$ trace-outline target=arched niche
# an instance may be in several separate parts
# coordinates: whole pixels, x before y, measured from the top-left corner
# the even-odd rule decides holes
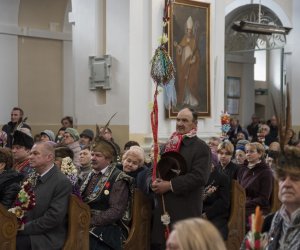
[[[265,5],[253,4],[249,4],[249,1],[243,1],[239,0],[226,7],[225,32],[225,108],[231,100],[228,96],[226,89],[228,89],[228,83],[232,77],[238,78],[240,83],[240,94],[235,101],[239,106],[236,116],[240,121],[241,125],[246,126],[250,121],[251,115],[255,113],[259,113],[261,119],[266,120],[273,114],[271,99],[271,95],[278,91],[275,86],[279,85],[279,89],[282,92],[284,81],[283,69],[284,59],[284,47],[286,43],[286,36],[281,34],[264,35],[251,33],[239,32],[232,29],[233,22],[241,20],[274,25],[281,26],[285,24],[272,9]],[[256,63],[255,52],[257,49],[266,50],[267,60],[267,76],[265,81],[258,82],[254,80],[254,64]],[[276,7],[276,12],[284,16],[280,10]],[[264,89],[264,92],[254,91],[258,88]],[[287,23],[287,18],[284,17],[285,23]],[[239,7],[236,2],[240,3]],[[257,93],[264,93],[260,95]]]

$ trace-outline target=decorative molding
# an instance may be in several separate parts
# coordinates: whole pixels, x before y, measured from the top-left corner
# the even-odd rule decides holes
[[[70,33],[65,32],[47,31],[49,30],[34,29],[26,26],[22,27],[21,27],[14,25],[10,25],[0,24],[0,34],[9,35],[21,36],[26,37],[32,37],[49,39],[65,41],[72,41],[72,34]]]

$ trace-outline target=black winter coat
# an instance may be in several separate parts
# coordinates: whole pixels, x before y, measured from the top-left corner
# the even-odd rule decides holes
[[[20,183],[23,179],[23,175],[20,173],[14,170],[10,169],[11,170],[5,170],[1,173],[0,174],[0,203],[7,208],[11,208],[16,198],[18,193],[20,190]]]

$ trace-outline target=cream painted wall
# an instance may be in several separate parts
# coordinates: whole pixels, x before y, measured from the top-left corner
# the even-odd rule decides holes
[[[34,35],[52,36],[61,41],[61,65],[63,69],[60,76],[63,82],[61,107],[59,111],[61,115],[73,115],[79,130],[86,126],[93,126],[97,123],[104,124],[114,112],[118,112],[111,124],[115,131],[117,141],[124,141],[137,138],[142,144],[147,145],[151,144],[151,132],[148,105],[152,100],[154,86],[149,76],[149,64],[153,53],[157,46],[157,39],[161,34],[161,21],[164,0],[150,1],[146,0],[97,0],[72,0],[72,12],[69,19],[73,21],[72,30],[72,43],[66,33],[50,32],[46,33],[36,29]],[[207,0],[211,5],[211,38],[210,42],[211,54],[210,68],[211,72],[211,117],[199,120],[199,136],[204,138],[220,133],[220,114],[224,107],[224,20],[227,13],[237,6],[250,3],[250,0],[233,0],[229,1]],[[4,52],[5,58],[0,57],[0,64],[10,65],[8,70],[0,74],[0,86],[8,91],[0,101],[1,106],[0,125],[8,121],[11,107],[18,104],[17,95],[18,67],[17,36],[27,31],[18,29],[19,1],[13,0],[1,0],[0,5],[0,51]],[[300,21],[298,16],[299,10],[299,1],[261,0],[268,7],[274,8],[274,12],[279,15],[285,26],[294,26],[288,38],[288,48],[292,55],[289,69],[298,64],[297,60],[300,56],[300,52],[297,46],[299,39]],[[100,56],[106,53],[111,54],[113,58],[112,73],[112,89],[102,93],[88,90],[89,73],[88,56]],[[158,99],[160,108],[159,119],[159,137],[164,141],[175,129],[175,121],[164,118],[162,94]],[[295,70],[289,73],[290,78],[293,83],[293,90],[299,91],[298,79],[300,79],[300,73]],[[34,27],[38,28],[49,29],[50,16],[46,16],[45,21]],[[294,111],[293,123],[300,124],[300,116]],[[22,19],[28,24],[36,25],[33,20],[21,15]],[[294,98],[292,103],[296,107],[300,105],[299,101]],[[106,3],[106,15],[103,10],[102,3]],[[59,22],[64,22],[65,14],[59,18]],[[105,27],[101,27],[103,18],[106,20]],[[9,24],[9,34],[5,33],[8,29],[6,24]],[[27,2],[33,4],[33,0]],[[259,0],[254,0],[257,4]]]
[[[62,116],[62,110],[61,112],[62,102],[62,43],[59,41],[43,39],[29,38],[19,38],[19,89],[19,105],[25,110],[28,117],[28,123],[34,128],[35,125],[43,125],[45,126],[58,124]]]

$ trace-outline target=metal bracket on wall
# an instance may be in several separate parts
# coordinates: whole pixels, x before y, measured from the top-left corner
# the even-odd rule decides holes
[[[105,55],[102,57],[89,56],[89,66],[90,70],[89,85],[89,89],[91,90],[95,90],[101,88],[105,90],[107,90],[111,89],[110,78],[110,68],[112,63],[112,59],[111,55]]]

